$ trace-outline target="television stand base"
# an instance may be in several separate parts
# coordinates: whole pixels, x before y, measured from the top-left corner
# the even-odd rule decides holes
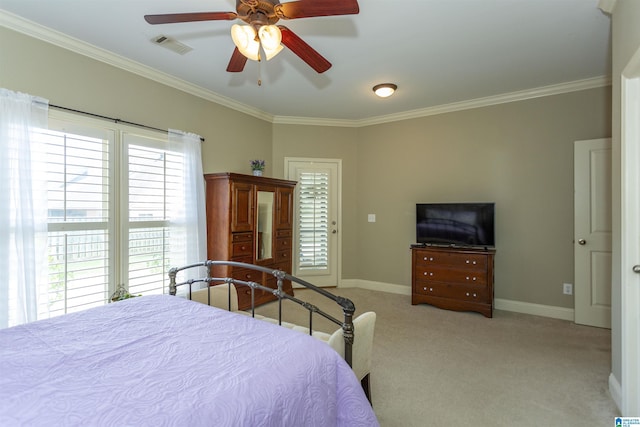
[[[495,250],[473,248],[421,246],[412,245],[412,305],[424,303],[448,310],[479,312],[488,318],[492,317],[493,306],[494,262]]]

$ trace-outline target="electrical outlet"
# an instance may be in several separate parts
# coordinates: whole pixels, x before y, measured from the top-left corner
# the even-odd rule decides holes
[[[563,286],[563,294],[568,295],[572,295],[573,293],[572,284],[568,283],[564,283]]]

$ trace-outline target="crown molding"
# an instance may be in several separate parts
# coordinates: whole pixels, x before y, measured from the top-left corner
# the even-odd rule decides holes
[[[269,122],[273,122],[273,116],[265,112],[185,81],[134,61],[49,28],[45,27],[6,11],[0,10],[0,25],[26,35],[99,61],[152,80],[162,84],[218,104]]]
[[[420,109],[413,110],[395,114],[374,117],[357,121],[359,127],[417,118],[495,105],[526,100],[590,89],[607,86],[611,85],[611,78],[602,76],[593,78],[553,85],[481,98]]]
[[[286,116],[275,116],[234,100],[121,56],[61,33],[0,9],[0,25],[29,36],[124,70],[226,107],[274,124],[305,125],[343,127],[362,127],[423,117],[507,103],[612,85],[609,77],[598,77],[537,88],[419,109],[398,113],[356,120]],[[606,5],[612,10],[615,6],[616,0],[600,0],[600,6]]]
[[[273,122],[280,124],[297,124],[327,126],[356,127],[362,127],[430,116],[483,107],[567,93],[601,87],[611,86],[611,79],[605,76],[553,85],[481,98],[430,107],[382,116],[378,116],[360,120],[345,120],[319,119],[296,117],[275,116]]]

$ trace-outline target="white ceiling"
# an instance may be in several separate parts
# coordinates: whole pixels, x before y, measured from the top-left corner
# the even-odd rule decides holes
[[[142,18],[146,14],[216,11],[235,11],[235,0],[0,0],[0,24],[84,53],[165,82],[178,79],[174,84],[188,91],[275,122],[318,120],[352,123],[401,117],[456,103],[495,97],[507,98],[522,91],[534,93],[556,85],[580,86],[606,80],[610,74],[610,19],[598,7],[598,0],[359,0],[360,13],[356,15],[311,18],[281,21],[333,64],[327,72],[319,75],[287,49],[269,62],[248,61],[243,73],[229,73],[225,71],[234,46],[230,36],[231,25],[242,21],[214,21],[149,26]],[[180,55],[150,42],[158,35],[168,36],[193,48],[188,54]],[[398,84],[397,93],[386,99],[375,98],[371,88],[382,81]]]

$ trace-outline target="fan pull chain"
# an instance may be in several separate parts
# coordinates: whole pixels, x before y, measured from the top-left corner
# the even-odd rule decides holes
[[[261,77],[261,58],[259,54],[258,59],[258,69],[257,67],[258,73],[258,77],[257,82],[258,86],[261,86],[262,82]]]

